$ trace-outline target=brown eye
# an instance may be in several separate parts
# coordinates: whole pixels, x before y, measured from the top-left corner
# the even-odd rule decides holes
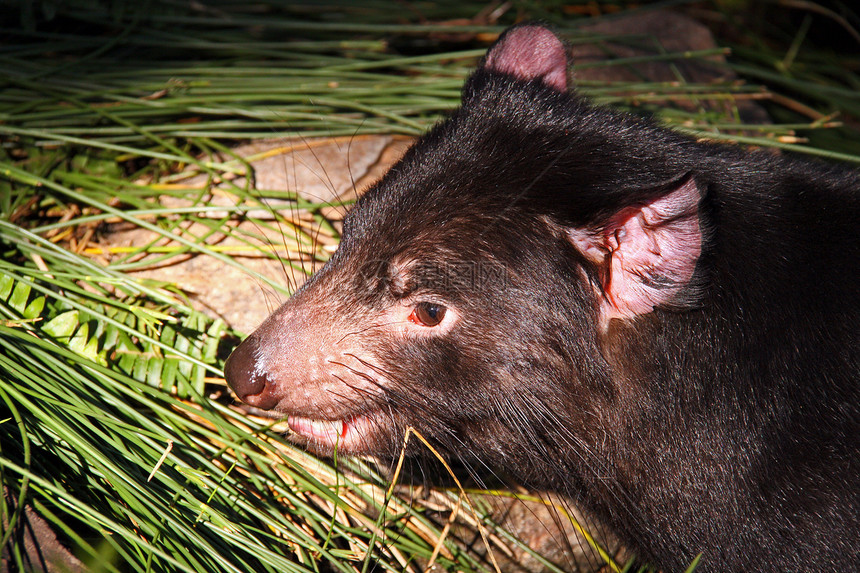
[[[409,317],[410,321],[419,325],[429,327],[437,326],[444,318],[446,311],[446,306],[428,302],[419,302],[415,307]]]

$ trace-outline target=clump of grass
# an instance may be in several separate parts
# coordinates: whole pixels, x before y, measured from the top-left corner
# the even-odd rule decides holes
[[[577,42],[580,19],[569,6],[494,5],[495,22],[459,22],[482,11],[484,4],[447,1],[424,3],[413,12],[393,13],[388,2],[335,3],[315,8],[273,0],[244,8],[228,3],[112,2],[109,9],[83,0],[61,3],[20,3],[7,19],[0,46],[0,337],[0,477],[4,486],[2,542],[12,540],[27,505],[41,515],[94,571],[318,571],[419,570],[431,561],[445,570],[480,571],[492,565],[452,541],[444,524],[450,515],[488,531],[490,543],[522,544],[496,525],[480,503],[469,516],[457,490],[436,490],[427,498],[400,497],[374,467],[357,460],[321,461],[287,444],[278,425],[246,416],[233,405],[222,381],[225,340],[234,335],[224,323],[193,310],[170,284],[139,279],[128,271],[190,255],[216,258],[223,264],[245,268],[234,247],[226,253],[209,239],[224,231],[250,246],[258,242],[229,225],[240,217],[287,234],[303,254],[321,262],[330,251],[319,249],[318,233],[291,215],[305,212],[336,241],[337,233],[321,208],[288,189],[275,194],[282,215],[256,219],[252,162],[231,153],[231,143],[257,138],[334,137],[376,133],[418,135],[457,103],[462,82],[492,37],[517,18],[529,16],[551,19]],[[656,111],[664,121],[695,134],[858,161],[860,138],[838,120],[857,118],[857,62],[807,48],[800,35],[750,48],[737,43],[727,66],[760,83],[581,85],[581,89],[602,102]],[[748,126],[698,106],[667,107],[669,101],[697,102],[705,96],[735,102],[752,96],[768,105],[778,123]],[[100,233],[116,222],[152,231],[158,239],[103,262],[87,250]],[[204,175],[208,184],[195,194],[173,184],[193,175]],[[208,187],[217,184],[232,194],[233,206],[212,203]],[[22,544],[8,543],[10,561],[23,569],[28,558]],[[171,193],[190,202],[181,207],[160,204]],[[589,3],[609,15],[627,6]],[[269,287],[284,290],[272,277],[259,277]],[[733,15],[711,10],[710,16],[729,20]],[[300,262],[287,260],[298,272],[308,268]],[[711,52],[671,57],[708,57]]]

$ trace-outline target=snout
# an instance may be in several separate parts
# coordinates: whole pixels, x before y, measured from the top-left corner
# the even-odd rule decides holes
[[[238,398],[252,406],[267,410],[276,406],[279,400],[272,392],[273,385],[265,372],[261,372],[257,365],[257,341],[253,335],[239,345],[228,358],[225,364],[225,379]]]

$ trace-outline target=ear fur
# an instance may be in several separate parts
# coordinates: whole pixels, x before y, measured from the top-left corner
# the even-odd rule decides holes
[[[602,288],[601,321],[605,328],[612,318],[631,318],[651,312],[654,308],[669,305],[690,285],[702,250],[703,234],[699,210],[701,192],[693,177],[687,176],[680,180],[672,191],[644,203],[625,208],[611,216],[599,225],[586,228],[571,228],[567,230],[569,240],[589,260],[597,266]]]

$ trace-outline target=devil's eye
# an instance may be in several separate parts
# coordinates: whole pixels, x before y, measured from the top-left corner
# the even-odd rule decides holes
[[[446,307],[439,304],[428,302],[418,302],[409,317],[410,321],[419,325],[429,327],[437,326],[444,318],[446,311]]]

